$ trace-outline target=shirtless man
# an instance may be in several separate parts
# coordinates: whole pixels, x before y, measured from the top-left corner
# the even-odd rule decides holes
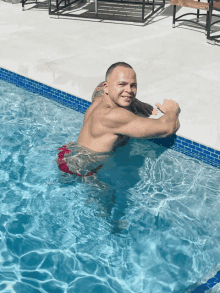
[[[157,103],[157,108],[165,114],[158,119],[141,117],[135,113],[135,108],[132,103],[138,102],[136,98],[137,86],[136,75],[131,66],[123,62],[117,62],[108,68],[105,81],[102,85],[105,95],[101,95],[93,99],[93,103],[86,111],[84,118],[83,126],[78,137],[77,143],[70,143],[60,149],[58,163],[59,167],[62,171],[80,176],[91,176],[101,168],[108,157],[116,146],[125,139],[129,137],[140,138],[160,138],[168,136],[176,132],[179,127],[178,114],[179,116],[179,105],[172,100],[165,100],[163,105]],[[146,111],[155,113],[157,111],[146,107]],[[84,159],[89,157],[89,160]],[[79,153],[81,156],[79,160]]]

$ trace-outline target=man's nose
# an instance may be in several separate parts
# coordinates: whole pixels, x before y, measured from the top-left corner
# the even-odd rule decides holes
[[[132,90],[132,86],[128,84],[127,84],[125,88],[126,91],[130,93],[134,92]]]

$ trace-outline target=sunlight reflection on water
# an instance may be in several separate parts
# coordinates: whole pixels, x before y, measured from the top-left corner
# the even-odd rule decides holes
[[[41,97],[0,81],[1,151],[0,189],[0,251],[1,255],[0,270],[0,289],[4,292],[69,292],[108,292],[162,293],[171,292],[180,293],[218,264],[220,256],[218,247],[220,231],[219,211],[220,205],[220,170],[202,163],[177,152],[159,146],[150,141],[131,139],[127,145],[117,150],[96,176],[87,180],[62,174],[58,169],[55,161],[58,147],[70,141],[76,141],[83,121],[83,115]]]

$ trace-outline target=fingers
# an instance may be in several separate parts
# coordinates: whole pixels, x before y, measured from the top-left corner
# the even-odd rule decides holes
[[[165,111],[164,106],[159,103],[156,104],[156,105],[159,110],[164,113],[166,112],[166,109]]]
[[[67,144],[65,145],[68,146],[74,143],[72,140],[71,142],[70,142]]]
[[[162,112],[165,113],[168,111],[173,110],[171,111],[176,111],[177,114],[179,114],[179,107],[178,103],[177,103],[174,101],[170,99],[168,100],[169,99],[164,99],[164,103],[162,105],[159,103],[156,104],[157,108]]]
[[[158,111],[155,107],[152,112],[152,115],[157,115]]]

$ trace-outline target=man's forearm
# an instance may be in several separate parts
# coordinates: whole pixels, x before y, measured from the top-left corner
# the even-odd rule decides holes
[[[178,114],[174,111],[167,111],[164,115],[157,120],[160,125],[160,130],[154,135],[144,137],[148,139],[160,138],[164,138],[170,135],[171,135],[177,131],[179,126],[178,119]]]
[[[160,118],[158,119],[161,119],[165,124],[166,122],[167,126],[168,135],[170,135],[177,131],[179,127],[178,114],[178,112],[171,110],[172,111],[168,111]]]

